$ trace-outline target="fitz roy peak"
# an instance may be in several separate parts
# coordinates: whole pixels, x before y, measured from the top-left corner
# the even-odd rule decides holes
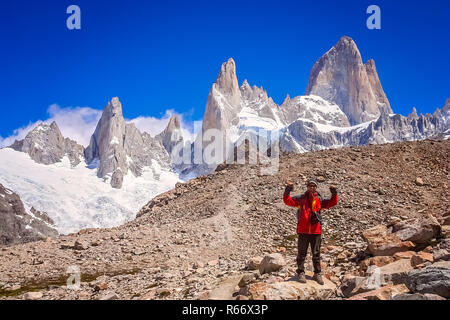
[[[107,177],[111,179],[110,183],[113,188],[121,188],[124,177],[128,172],[128,168],[136,176],[140,176],[144,166],[151,167],[154,161],[166,169],[170,169],[170,159],[167,152],[158,140],[154,139],[146,132],[142,133],[137,129],[133,123],[126,123],[123,117],[122,110],[122,106],[118,98],[114,97],[106,106],[98,123],[94,133],[91,138],[89,146],[85,149],[85,156],[88,164],[98,160],[98,165],[97,176],[101,178]]]
[[[382,113],[389,114],[393,113],[388,100],[382,88],[376,69],[374,60],[370,60],[363,64],[361,55],[354,41],[347,36],[343,36],[334,47],[333,47],[318,60],[314,65],[311,71],[305,95],[316,95],[321,97],[328,101],[336,103],[347,116],[351,124],[353,125],[377,119]]]

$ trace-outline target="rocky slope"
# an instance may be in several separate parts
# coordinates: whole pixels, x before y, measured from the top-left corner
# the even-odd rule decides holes
[[[450,141],[426,141],[406,142],[329,150],[300,154],[282,154],[279,171],[274,175],[261,175],[258,166],[225,166],[212,174],[196,178],[154,198],[140,212],[135,220],[120,227],[108,229],[89,229],[54,239],[5,248],[0,251],[0,294],[3,299],[136,299],[257,298],[270,293],[269,298],[310,298],[343,299],[348,278],[358,276],[361,271],[361,263],[373,264],[368,246],[374,237],[367,239],[362,232],[379,225],[390,225],[401,222],[413,226],[409,219],[418,220],[433,214],[442,226],[442,233],[448,236],[449,181],[450,173],[448,158]],[[282,201],[285,179],[293,179],[296,183],[295,193],[303,192],[305,179],[314,175],[320,183],[319,191],[325,198],[329,196],[328,184],[337,184],[340,200],[336,207],[323,212],[324,224],[323,262],[326,286],[318,289],[309,279],[306,285],[295,284],[289,280],[294,275],[296,250],[295,209],[285,206]],[[278,252],[285,262],[270,272],[251,271],[246,268],[250,259],[254,263],[248,269],[261,268],[261,257]],[[78,266],[81,272],[81,290],[71,290],[66,284],[69,266]],[[446,250],[442,241],[430,239],[432,247],[428,251]],[[425,279],[436,274],[433,269],[423,269],[416,279]],[[418,246],[411,249],[417,251],[416,265],[420,265],[419,258],[430,259],[421,252],[425,248]],[[274,265],[279,257],[267,258],[262,271]],[[405,230],[400,241],[407,241],[414,232]],[[404,288],[395,287],[396,292],[407,292]],[[311,261],[309,256],[306,264],[311,270]],[[366,287],[353,292],[368,292]],[[411,280],[411,289],[418,284]],[[388,273],[390,266],[381,271]]]
[[[311,71],[305,95],[315,95],[320,96],[326,100],[336,103],[347,116],[352,125],[376,119],[382,114],[391,114],[393,113],[388,100],[382,88],[376,69],[374,60],[370,60],[363,64],[361,55],[354,41],[347,36],[343,36],[334,47],[333,47],[318,60],[314,65]]]
[[[10,245],[46,239],[48,237],[55,237],[59,234],[54,227],[53,222],[46,214],[38,211],[33,208],[26,209],[18,195],[0,184],[0,246],[5,245]]]

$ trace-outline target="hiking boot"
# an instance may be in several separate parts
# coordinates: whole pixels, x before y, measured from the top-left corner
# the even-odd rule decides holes
[[[322,278],[321,274],[317,273],[315,273],[313,277],[313,281],[314,280],[321,285],[324,285],[324,282]]]
[[[306,280],[305,273],[299,273],[298,275],[297,273],[296,280],[301,283],[306,283]]]

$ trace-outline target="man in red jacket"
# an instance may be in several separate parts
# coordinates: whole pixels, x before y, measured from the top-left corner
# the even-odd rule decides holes
[[[321,274],[320,256],[321,238],[321,217],[320,213],[321,209],[327,209],[336,205],[338,200],[336,186],[330,185],[331,198],[328,200],[322,200],[320,194],[316,191],[317,187],[317,182],[312,179],[307,181],[307,190],[303,195],[291,197],[289,192],[293,191],[293,181],[288,181],[283,197],[283,200],[286,205],[298,208],[297,217],[298,221],[297,226],[298,241],[297,272],[299,282],[306,283],[304,264],[309,244],[311,247],[313,264],[314,268],[314,275],[313,279],[322,285],[324,284]]]

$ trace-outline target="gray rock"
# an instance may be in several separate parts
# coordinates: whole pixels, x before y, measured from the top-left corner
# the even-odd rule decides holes
[[[433,250],[433,260],[436,261],[444,260],[446,261],[450,260],[450,252],[447,250],[443,249]]]
[[[0,245],[8,245],[33,241],[43,240],[49,237],[56,237],[58,233],[51,218],[50,218],[44,213],[31,208],[30,213],[26,210],[19,196],[12,191],[0,184]]]
[[[171,117],[167,126],[162,132],[155,137],[156,140],[160,141],[168,153],[170,156],[173,149],[177,144],[183,143],[183,138],[179,119],[175,115],[171,116]]]
[[[41,123],[28,133],[24,139],[19,141],[16,141],[9,147],[17,151],[28,153],[35,162],[47,165],[56,163],[61,161],[64,156],[68,157],[72,166],[76,166],[82,161],[84,152],[84,147],[78,144],[74,141],[68,138],[63,137],[56,122],[52,122],[51,125],[48,125]]]
[[[286,263],[282,255],[278,253],[271,253],[273,254],[266,255],[261,262],[259,266],[259,271],[261,275],[263,274],[272,272],[277,271],[287,264]]]
[[[91,138],[89,146],[85,149],[85,157],[88,164],[98,161],[97,176],[101,178],[111,175],[111,186],[114,188],[121,188],[124,176],[127,174],[129,169],[136,176],[141,176],[143,167],[147,166],[152,167],[152,160],[156,160],[160,165],[164,169],[170,170],[171,165],[169,156],[161,143],[146,133],[140,133],[133,123],[126,124],[122,112],[122,106],[118,98],[114,97],[106,106],[98,123],[95,131]]]
[[[440,296],[435,294],[428,294],[412,293],[414,294],[406,293],[403,293],[396,295],[391,299],[394,300],[446,300],[446,298]]]
[[[28,292],[24,294],[24,299],[27,300],[38,300],[42,298],[43,296],[42,292]]]
[[[326,53],[316,62],[311,71],[305,95],[316,95],[337,104],[347,116],[351,124],[357,124],[378,118],[382,113],[389,114],[393,113],[388,100],[383,90],[378,77],[374,61],[370,60],[365,64],[363,64],[360,52],[352,39],[345,36],[339,40],[337,44]]]
[[[340,289],[342,293],[345,297],[350,297],[351,295],[363,292],[364,291],[358,292],[360,291],[356,292],[354,291],[362,282],[366,280],[366,278],[357,276],[350,276],[352,277],[348,277],[344,278],[341,284]]]
[[[409,219],[405,221],[398,223],[393,226],[393,233],[403,241],[411,241],[415,243],[422,244],[428,243],[434,238],[438,237],[441,232],[441,227],[436,218],[430,215],[428,215],[420,219]]]
[[[438,262],[419,270],[414,270],[408,273],[405,283],[410,290],[415,293],[419,293],[424,294],[428,293],[431,294],[436,294],[446,298],[450,298],[450,261],[446,261],[442,262]]]
[[[106,293],[102,295],[99,299],[100,300],[118,300],[119,298],[119,296],[114,292],[106,292]]]

